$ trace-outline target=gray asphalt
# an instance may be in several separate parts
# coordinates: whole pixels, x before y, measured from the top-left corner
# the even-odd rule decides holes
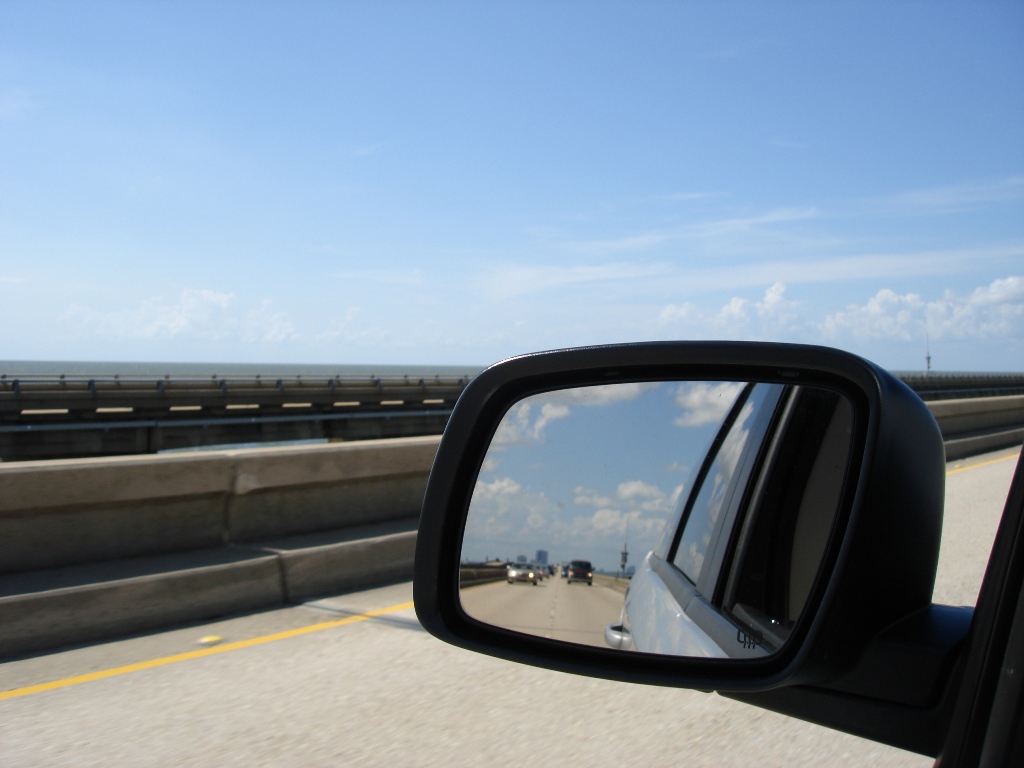
[[[707,694],[602,681],[531,668],[452,648],[430,637],[419,626],[411,609],[400,609],[371,618],[269,642],[0,701],[0,764],[7,766],[154,766],[177,765],[315,766],[348,763],[375,766],[470,766],[544,762],[575,765],[800,766],[835,765],[928,766],[928,759]],[[369,610],[399,606],[411,600],[411,584],[401,584],[301,606],[0,664],[0,692],[195,650],[201,637],[220,634],[225,644],[336,621]],[[948,476],[946,525],[935,598],[961,604],[974,601],[1015,461],[994,461],[1005,452],[958,463],[972,468]]]
[[[533,586],[527,582],[510,584],[505,581],[462,589],[460,593],[463,605],[469,615],[484,622],[533,635],[584,644],[605,647],[604,630],[607,625],[620,619],[625,595],[597,584],[590,586],[584,583],[567,584],[567,580],[554,575]]]

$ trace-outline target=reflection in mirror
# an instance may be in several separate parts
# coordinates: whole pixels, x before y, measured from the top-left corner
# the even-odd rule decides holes
[[[467,517],[461,553],[460,596],[465,613],[480,621],[538,637],[632,651],[699,657],[752,658],[768,656],[784,644],[814,586],[842,496],[851,448],[854,412],[847,397],[823,388],[761,382],[667,381],[604,385],[552,391],[520,400],[508,410],[495,433],[480,470]]]

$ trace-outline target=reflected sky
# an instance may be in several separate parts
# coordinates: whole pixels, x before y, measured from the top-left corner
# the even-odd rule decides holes
[[[628,544],[630,565],[636,565],[656,542],[684,496],[710,444],[743,385],[735,382],[657,382],[619,384],[563,390],[530,397],[516,404],[505,414],[486,456],[471,503],[463,545],[462,561],[503,560],[523,555],[532,560],[537,550],[548,550],[550,562],[587,558],[600,570],[618,570],[623,543]]]

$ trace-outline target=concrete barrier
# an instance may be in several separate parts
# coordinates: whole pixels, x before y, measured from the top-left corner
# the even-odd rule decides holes
[[[108,458],[9,463],[0,464],[0,572],[8,573],[179,551],[186,551],[417,516],[439,436],[348,443]]]
[[[468,565],[464,564],[460,566],[460,587],[466,587],[495,582],[507,579],[507,569],[505,563],[485,565],[481,563]]]
[[[997,397],[956,399],[931,401],[926,403],[939,425],[944,437],[953,437],[967,433],[1018,426],[1024,427],[1024,394]]]
[[[947,460],[954,460],[989,451],[1021,444],[1024,440],[1024,394],[997,397],[956,399],[929,401],[927,405],[938,423],[943,436]]]
[[[1013,429],[997,429],[978,434],[952,439],[944,441],[946,460],[951,461],[1005,448],[1020,446],[1024,443],[1024,427]]]
[[[0,581],[0,656],[11,656],[76,643],[82,643],[231,614],[258,610],[280,605],[283,601],[281,572],[276,556],[265,552],[244,552],[228,548],[193,552],[10,575]]]
[[[314,597],[372,586],[392,581],[412,579],[418,517],[373,525],[352,527],[320,534],[292,537],[278,541],[263,542],[257,551],[274,553],[280,560],[285,601],[298,602]]]

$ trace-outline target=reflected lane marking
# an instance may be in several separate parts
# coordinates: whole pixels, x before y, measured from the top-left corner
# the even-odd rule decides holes
[[[226,652],[250,647],[308,634],[327,629],[365,621],[378,616],[412,608],[414,602],[407,602],[332,621],[324,622],[281,632],[249,639],[127,665],[6,691],[0,692],[0,700],[9,699],[61,688],[92,681]]]
[[[1013,459],[1018,459],[1020,454],[1018,453],[966,466],[956,468],[946,471],[947,476],[972,469],[978,468]]]

